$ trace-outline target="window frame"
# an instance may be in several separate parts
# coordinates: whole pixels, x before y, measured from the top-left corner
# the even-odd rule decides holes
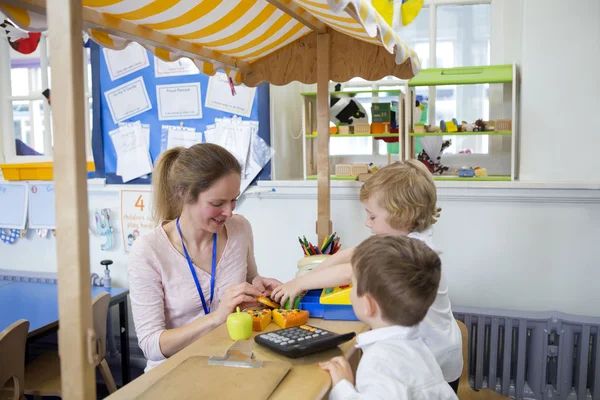
[[[30,91],[28,95],[16,96],[12,95],[12,82],[11,73],[13,68],[10,53],[10,47],[5,31],[0,31],[0,76],[0,128],[0,162],[7,164],[13,164],[47,162],[53,162],[53,136],[52,131],[51,108],[41,91]],[[44,131],[43,135],[44,145],[44,154],[39,156],[31,155],[16,155],[13,104],[17,101],[27,101],[31,102],[42,101],[44,120]],[[87,161],[93,161],[92,136],[92,121],[90,121],[90,102],[93,98],[92,91],[93,82],[89,86],[89,65],[93,68],[91,58],[92,49],[90,47],[90,54],[84,49],[82,62],[84,63],[84,80],[85,121],[86,149]],[[50,75],[48,40],[47,33],[43,32],[38,45],[41,82],[41,88],[49,88]]]

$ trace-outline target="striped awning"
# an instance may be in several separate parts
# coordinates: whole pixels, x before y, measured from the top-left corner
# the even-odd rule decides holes
[[[125,33],[142,29],[142,35],[156,38],[150,43],[139,42],[147,49],[164,61],[174,61],[182,57],[192,58],[200,70],[211,76],[218,70],[225,70],[236,84],[243,82],[243,74],[250,71],[253,63],[311,33],[313,29],[328,28],[356,39],[383,47],[395,56],[395,64],[402,64],[409,58],[414,76],[420,71],[420,62],[415,52],[408,47],[376,11],[368,0],[83,0],[84,27],[91,38],[105,47],[118,50],[125,48],[136,37]],[[47,29],[45,17],[41,12],[36,12],[36,6],[44,6],[45,0],[0,0],[0,10],[20,28],[29,31],[43,31]]]

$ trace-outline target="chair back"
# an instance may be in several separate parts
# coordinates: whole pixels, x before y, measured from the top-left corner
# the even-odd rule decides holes
[[[13,400],[20,400],[24,395],[24,372],[26,344],[30,323],[26,320],[21,320],[17,321],[0,333],[0,390],[12,379],[13,383]]]

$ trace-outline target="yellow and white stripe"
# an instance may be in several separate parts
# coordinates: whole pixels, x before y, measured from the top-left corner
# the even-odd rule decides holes
[[[152,30],[206,50],[217,60],[229,57],[235,63],[252,63],[301,38],[311,32],[309,28],[265,0],[83,0],[84,7]],[[302,18],[313,21],[320,21],[336,31],[360,40],[385,47],[391,53],[396,53],[396,63],[402,63],[410,57],[414,75],[420,70],[420,62],[414,51],[408,48],[372,6],[370,0],[277,0],[284,6],[294,7]],[[32,31],[46,30],[44,17],[21,8],[6,5],[0,0],[0,9],[21,28]],[[128,45],[129,41],[114,35],[106,33],[100,27],[89,31],[90,37],[103,46],[112,49],[122,49]],[[210,75],[223,68],[234,80],[236,84],[241,82],[241,74],[227,69],[222,62],[194,60],[201,71]],[[143,46],[161,59],[174,61],[183,56],[175,50],[169,51],[148,45]]]

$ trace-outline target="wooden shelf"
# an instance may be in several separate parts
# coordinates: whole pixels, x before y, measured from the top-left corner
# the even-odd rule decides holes
[[[343,176],[331,175],[330,178],[331,180],[344,181],[355,181],[357,177],[355,176]],[[317,176],[315,175],[309,175],[308,177],[307,175],[307,180],[317,180]]]
[[[465,182],[472,181],[511,181],[511,176],[498,176],[476,177],[471,177],[445,176],[434,176],[434,180],[439,181],[467,181]]]
[[[332,138],[349,137],[347,138],[354,137],[364,137],[387,138],[395,138],[399,137],[399,133],[383,133],[379,134],[330,134],[330,137]],[[306,138],[316,138],[319,136],[315,133],[307,135],[306,134]]]
[[[421,133],[409,132],[409,136],[417,137],[426,136],[472,136],[483,135],[492,136],[511,135],[513,131],[485,131],[483,132],[454,132],[450,133],[446,132],[429,132]]]

